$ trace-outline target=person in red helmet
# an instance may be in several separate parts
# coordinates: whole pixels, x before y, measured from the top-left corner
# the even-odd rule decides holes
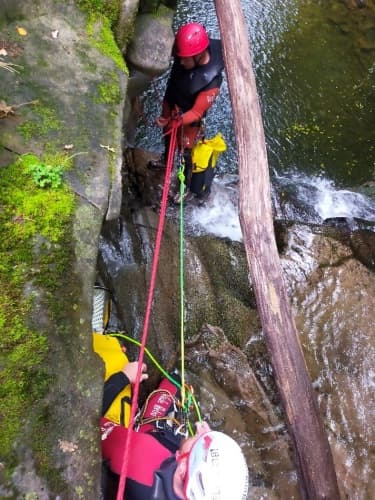
[[[156,120],[157,125],[163,128],[165,134],[171,125],[172,120],[177,120],[182,129],[178,133],[178,149],[184,153],[186,186],[189,188],[192,169],[191,151],[200,134],[203,130],[203,120],[207,112],[213,104],[219,92],[223,77],[224,63],[222,53],[221,41],[209,38],[203,25],[193,22],[183,26],[176,32],[173,54],[175,59],[172,67],[162,105],[162,113]],[[150,168],[164,168],[169,146],[169,138],[168,133],[165,137],[165,152],[161,159],[155,162],[150,162]]]

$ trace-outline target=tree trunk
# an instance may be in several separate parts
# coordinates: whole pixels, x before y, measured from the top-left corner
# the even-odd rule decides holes
[[[239,212],[247,258],[263,330],[272,362],[275,377],[282,401],[295,454],[295,460],[303,498],[314,499],[340,499],[331,451],[319,411],[299,341],[283,276],[274,235],[269,173],[263,127],[254,74],[252,69],[247,30],[240,0],[215,0],[221,34],[227,78],[232,105],[239,164],[240,188]]]

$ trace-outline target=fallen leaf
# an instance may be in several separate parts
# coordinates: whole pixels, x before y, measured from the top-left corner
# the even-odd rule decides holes
[[[57,37],[58,39],[59,31],[60,30],[53,30],[51,33],[52,38],[56,39]]]
[[[3,118],[8,116],[9,115],[13,115],[15,114],[15,110],[21,107],[27,105],[36,104],[40,101],[36,100],[35,100],[27,102],[8,106],[5,101],[1,100],[0,101],[0,118]]]
[[[9,115],[10,114],[14,114],[14,110],[12,106],[8,106],[5,101],[1,100],[0,103],[0,118],[3,118]]]
[[[7,56],[8,54],[7,50],[5,48],[1,48],[0,51],[0,56]]]
[[[25,30],[23,27],[17,26],[17,28],[16,28],[19,35],[24,36],[28,35],[27,34],[26,28]]]
[[[115,153],[116,151],[116,150],[108,145],[104,145],[100,144],[100,147],[104,149],[106,149],[110,152]]]
[[[69,452],[75,452],[78,448],[79,447],[75,444],[71,442],[59,439],[59,446],[60,448],[64,453]]]
[[[74,145],[73,147],[73,144],[66,144],[64,147],[65,150],[69,150],[73,149]]]

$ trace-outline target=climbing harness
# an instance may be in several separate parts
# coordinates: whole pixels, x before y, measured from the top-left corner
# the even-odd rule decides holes
[[[192,387],[184,383],[185,391],[185,405],[182,405],[182,400],[178,406],[187,414],[194,408],[196,414],[199,421],[201,420],[201,416],[198,404],[194,395],[194,391]],[[160,372],[164,378],[168,380],[174,385],[182,392],[182,383],[178,380],[172,375],[166,371],[153,355],[147,347],[145,347],[145,352],[148,357],[154,365]],[[119,338],[134,344],[140,347],[140,342],[124,333],[125,332],[111,332],[104,336]],[[189,420],[187,424],[190,430],[190,434],[193,434]]]
[[[156,389],[149,394],[143,406],[140,410],[136,418],[135,428],[138,430],[143,426],[149,426],[150,424],[154,424],[156,430],[163,430],[171,432],[175,435],[180,435],[187,437],[188,433],[186,413],[181,404],[180,400],[167,389]],[[168,414],[162,417],[157,417],[152,415],[148,416],[146,414],[149,409],[149,405],[151,401],[156,395],[165,402],[169,402],[169,406],[173,408]]]

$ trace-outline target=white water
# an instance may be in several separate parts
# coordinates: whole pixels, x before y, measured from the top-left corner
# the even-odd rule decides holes
[[[187,222],[194,230],[195,234],[212,234],[219,237],[228,238],[234,241],[242,241],[242,234],[239,221],[238,212],[238,190],[237,186],[238,180],[238,176],[228,174],[220,178],[215,179],[212,185],[212,193],[204,206],[187,208]]]
[[[287,177],[278,177],[277,181],[281,187],[293,186],[293,203],[289,202],[281,208],[279,202],[276,210],[277,216],[283,219],[298,220],[296,204],[303,213],[303,223],[322,223],[325,219],[341,217],[349,219],[357,218],[375,222],[375,207],[373,201],[362,194],[347,190],[336,188],[333,182],[327,179],[315,177],[309,177],[303,174],[294,174]],[[238,176],[227,174],[220,177],[216,177],[213,182],[211,195],[203,207],[186,206],[187,225],[197,234],[211,234],[219,237],[228,238],[234,241],[242,241],[242,235],[238,213]]]
[[[318,179],[316,184],[318,188],[316,199],[314,205],[315,210],[323,220],[332,217],[352,217],[363,218],[369,220],[375,220],[375,208],[371,200],[360,194],[352,191],[340,189],[341,190],[336,190],[333,182],[326,179]]]
[[[339,189],[332,180],[326,178],[315,176],[308,176],[302,173],[288,173],[281,175],[275,175],[278,193],[285,190],[293,194],[294,204],[289,203],[277,209],[277,215],[283,218],[298,220],[296,207],[303,208],[303,213],[308,217],[303,222],[312,223],[320,223],[326,219],[331,218],[343,217],[348,219],[355,218],[364,219],[370,221],[375,221],[375,204],[371,199],[357,192],[352,191],[348,189]]]

